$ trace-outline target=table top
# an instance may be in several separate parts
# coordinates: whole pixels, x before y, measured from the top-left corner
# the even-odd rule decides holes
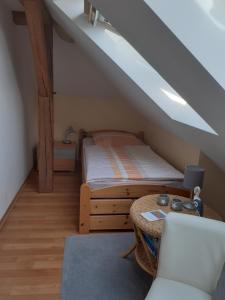
[[[141,213],[145,212],[159,209],[167,213],[173,211],[170,206],[172,199],[175,198],[181,199],[183,201],[190,201],[190,199],[184,197],[173,195],[169,195],[170,201],[168,206],[159,206],[157,203],[157,199],[160,194],[156,194],[152,195],[148,195],[140,198],[135,201],[132,205],[130,211],[130,215],[132,220],[136,226],[146,233],[152,236],[160,238],[161,236],[164,220],[153,221],[149,221],[142,217]],[[205,204],[204,205],[204,217],[208,218],[222,221],[222,218],[212,209]],[[193,215],[197,215],[197,212],[193,210],[189,210],[184,208],[183,210],[177,213],[184,213]]]

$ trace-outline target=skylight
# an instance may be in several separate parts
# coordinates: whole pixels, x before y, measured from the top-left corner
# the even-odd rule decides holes
[[[181,97],[174,94],[170,92],[163,89],[161,89],[163,93],[167,95],[171,100],[176,102],[182,105],[187,105],[187,102],[182,98]]]
[[[224,62],[225,44],[225,0],[187,0],[189,1],[173,0],[168,1],[162,0],[145,0],[146,3],[159,17],[186,47],[198,60],[204,67],[225,90]]]
[[[119,66],[120,68],[124,70],[135,83],[159,106],[168,116],[174,120],[213,134],[217,134],[197,112],[188,104],[186,100],[181,97],[161,76],[125,39],[116,32],[103,27],[99,28],[103,28],[101,46]]]
[[[54,0],[54,3],[70,18],[74,25],[84,32],[92,41],[100,49],[142,90],[153,102],[157,105],[172,119],[181,123],[194,127],[212,134],[217,134],[203,118],[188,104],[186,100],[181,97],[137,51],[120,35],[114,29],[103,22],[95,22],[94,26],[87,23],[88,18],[83,13],[83,2],[79,1],[69,0],[65,1],[61,0]]]

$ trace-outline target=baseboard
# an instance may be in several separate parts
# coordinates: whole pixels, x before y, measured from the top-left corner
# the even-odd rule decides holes
[[[33,166],[32,168],[28,174],[28,175],[25,179],[23,183],[16,194],[11,203],[4,214],[0,221],[0,231],[1,231],[8,217],[8,216],[12,210],[16,202],[16,201],[20,195],[25,185],[27,180],[33,171]]]

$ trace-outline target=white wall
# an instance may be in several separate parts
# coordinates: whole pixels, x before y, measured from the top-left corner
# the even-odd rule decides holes
[[[64,42],[55,32],[54,37],[54,89],[56,93],[54,97],[54,135],[56,140],[61,140],[65,129],[71,124],[77,131],[81,128],[88,130],[111,129],[119,129],[128,130],[136,132],[144,129],[144,125],[143,118],[124,100],[119,91],[107,77],[90,58],[86,54],[76,41],[73,43]]]
[[[19,82],[18,78],[19,74],[17,67],[20,67],[16,63],[17,56],[16,53],[21,48],[16,44],[15,33],[15,26],[12,22],[11,12],[7,9],[1,1],[0,4],[0,103],[1,107],[0,112],[0,138],[1,142],[0,153],[0,218],[2,217],[28,174],[32,166],[32,143],[27,130],[30,126],[27,122],[29,120],[27,117],[28,109],[26,106],[28,100],[34,101],[32,97],[28,98],[27,97],[25,102],[22,91],[21,93],[22,80]],[[27,58],[25,53],[23,53],[25,62]],[[31,82],[27,81],[27,85],[31,85]],[[32,112],[31,108],[28,113]]]
[[[174,166],[178,169],[183,172],[186,166],[190,164],[198,164],[199,162],[200,150],[182,139],[179,138],[167,131],[153,124],[147,122],[147,126],[145,128],[146,141],[150,144],[154,151],[171,163]]]
[[[138,113],[137,113],[120,98],[81,98],[74,96],[56,95],[54,98],[55,120],[54,127],[56,140],[62,140],[64,131],[71,124],[77,132],[81,128],[87,130],[116,129],[129,131],[133,132],[144,131],[145,127],[145,123]]]
[[[225,173],[212,161],[205,155],[201,152],[199,163],[205,170],[205,173],[203,191],[202,196],[204,201],[211,207],[217,211],[223,218],[224,221],[225,219]]]
[[[15,56],[16,62],[15,64],[18,76],[18,80],[20,85],[20,90],[22,95],[24,106],[25,117],[26,125],[26,143],[27,155],[30,162],[32,159],[32,149],[37,143],[38,138],[37,135],[37,103],[36,80],[34,70],[32,54],[29,37],[28,30],[26,26],[18,26],[14,25],[14,44],[16,44],[16,51]]]
[[[81,98],[98,98],[118,97],[118,91],[107,78],[103,72],[96,65],[93,60],[86,55],[83,50],[76,41],[73,43],[69,43],[60,38],[56,32],[54,34],[54,46],[53,50],[54,68],[54,90],[57,94],[61,95],[74,96]]]

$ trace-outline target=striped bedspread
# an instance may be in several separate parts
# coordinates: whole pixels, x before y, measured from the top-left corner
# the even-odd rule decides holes
[[[94,182],[108,180],[116,181],[120,182],[124,180],[139,181],[164,181],[183,180],[183,174],[178,171],[167,162],[155,153],[149,146],[141,145],[111,146],[105,146],[93,144],[94,145],[85,145],[86,182]]]

